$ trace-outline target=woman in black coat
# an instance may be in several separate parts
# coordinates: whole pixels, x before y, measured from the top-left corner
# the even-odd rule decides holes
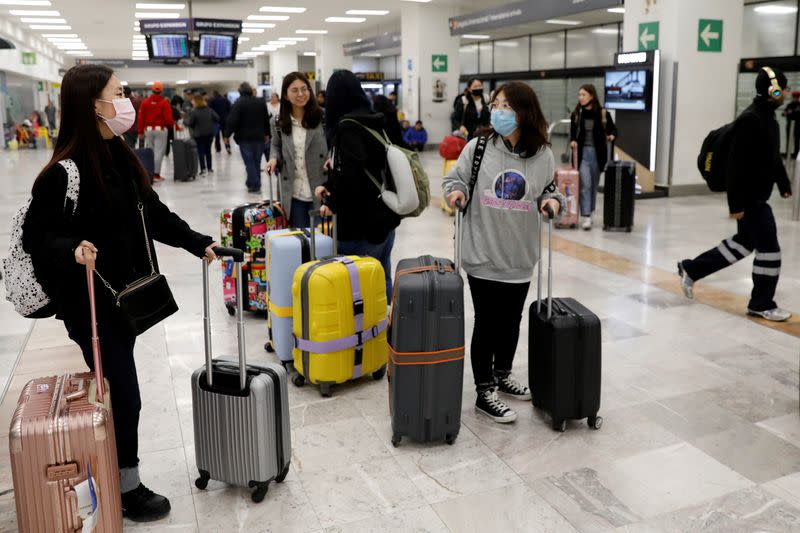
[[[591,216],[596,207],[596,200],[600,174],[605,168],[608,162],[607,143],[613,143],[617,134],[617,129],[611,116],[599,102],[595,87],[589,83],[579,88],[578,97],[579,102],[571,116],[570,146],[578,150],[578,167],[580,175],[580,193],[581,227],[585,230],[590,230],[592,226]]]
[[[199,258],[214,259],[213,239],[194,231],[165,205],[151,187],[149,177],[133,151],[120,136],[135,120],[135,111],[129,99],[123,98],[123,86],[110,68],[98,65],[81,65],[68,70],[62,81],[60,131],[53,156],[34,183],[31,202],[23,228],[23,247],[31,256],[37,279],[55,304],[56,317],[64,322],[68,335],[81,349],[87,365],[93,369],[93,361],[88,294],[85,265],[94,265],[98,273],[117,291],[152,272],[149,254],[157,271],[158,265],[152,240],[183,248]],[[139,480],[138,457],[138,427],[141,401],[134,357],[135,334],[131,333],[110,291],[97,282],[97,325],[103,353],[103,369],[110,385],[121,486],[123,515],[134,521],[152,521],[166,516],[170,510],[170,501],[146,488]],[[58,162],[72,160],[80,173],[77,208],[73,213],[72,201],[65,201],[68,183],[68,171]]]
[[[487,98],[484,94],[483,84],[481,80],[477,78],[473,78],[468,81],[465,94],[457,98],[454,103],[454,110],[452,121],[455,130],[459,130],[471,140],[477,130],[487,127],[490,122],[490,112]]]

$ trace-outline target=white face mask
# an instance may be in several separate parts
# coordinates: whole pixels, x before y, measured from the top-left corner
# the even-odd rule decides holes
[[[129,98],[118,98],[111,101],[98,99],[98,101],[110,103],[113,105],[116,113],[115,117],[111,119],[107,119],[98,114],[99,118],[101,118],[115,135],[120,136],[131,128],[135,122],[136,118],[136,112],[134,106]]]

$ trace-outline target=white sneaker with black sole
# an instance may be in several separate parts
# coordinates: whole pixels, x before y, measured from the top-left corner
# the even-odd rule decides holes
[[[498,392],[510,398],[527,401],[531,400],[531,393],[529,388],[523,385],[516,380],[509,374],[507,377],[498,378]]]
[[[517,417],[517,413],[506,405],[503,401],[498,398],[496,389],[492,388],[478,393],[475,408],[476,412],[486,416],[498,423],[510,423],[515,421]]]

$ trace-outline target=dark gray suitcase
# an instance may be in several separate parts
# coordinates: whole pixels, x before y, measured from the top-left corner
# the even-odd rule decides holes
[[[209,479],[216,479],[233,485],[255,488],[252,497],[254,502],[263,501],[271,481],[282,482],[290,471],[291,443],[286,370],[279,364],[247,365],[246,360],[241,284],[237,284],[237,302],[238,362],[224,359],[212,359],[209,312],[208,266],[204,260],[203,266],[204,300],[204,329],[206,364],[192,374],[193,418],[197,467],[200,475],[195,484],[201,490],[206,488]],[[237,277],[241,277],[243,251],[227,248],[215,248],[215,254],[234,257]]]
[[[590,428],[600,429],[603,421],[599,414],[601,390],[601,324],[599,318],[584,306],[572,298],[552,298],[552,248],[550,241],[552,234],[552,224],[548,222],[548,296],[546,300],[542,299],[542,286],[541,231],[540,236],[537,299],[530,307],[529,342],[529,378],[533,405],[550,413],[553,430],[564,432],[569,419],[586,419]]]
[[[447,259],[424,256],[416,258],[400,260],[395,278],[389,334],[390,355],[389,374],[389,395],[393,434],[392,444],[397,447],[404,435],[420,442],[443,440],[452,445],[460,430],[462,400],[465,328],[464,321],[464,285],[457,265]],[[462,215],[460,209],[456,216],[456,261],[459,257],[460,231]]]
[[[197,150],[197,146],[194,140],[185,140],[175,139],[173,143],[174,180],[181,181],[191,180],[196,179],[199,162],[199,156]]]
[[[604,195],[604,212],[603,231],[631,232],[634,222],[636,167],[633,161],[614,160],[609,162],[605,172]]]

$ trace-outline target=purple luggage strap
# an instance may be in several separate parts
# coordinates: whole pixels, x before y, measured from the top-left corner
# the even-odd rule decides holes
[[[387,318],[368,329],[364,330],[364,307],[357,267],[353,260],[347,257],[338,257],[333,260],[342,264],[348,269],[350,281],[354,311],[355,333],[349,336],[328,341],[317,342],[294,337],[295,348],[311,353],[330,353],[355,348],[360,351],[366,342],[380,335],[387,328]],[[354,364],[353,379],[360,378],[362,367],[361,359],[357,354],[356,363]]]

